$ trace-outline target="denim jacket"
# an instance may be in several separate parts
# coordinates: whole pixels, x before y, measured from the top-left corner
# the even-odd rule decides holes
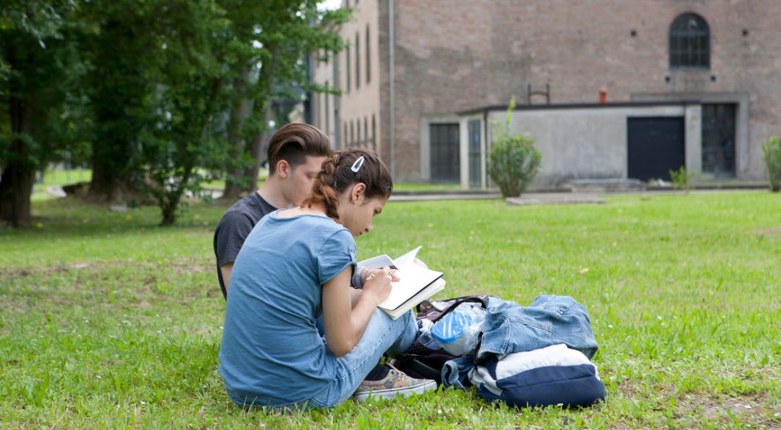
[[[482,330],[482,339],[474,352],[446,362],[442,370],[442,381],[443,387],[453,386],[463,390],[468,382],[468,373],[477,364],[492,356],[502,357],[510,353],[528,351],[562,343],[583,353],[590,359],[598,348],[585,307],[569,296],[540,295],[527,307],[523,307],[516,303],[499,299],[494,297],[490,297]]]

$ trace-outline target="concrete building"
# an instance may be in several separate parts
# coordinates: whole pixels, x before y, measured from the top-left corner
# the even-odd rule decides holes
[[[488,187],[484,164],[490,147],[492,120],[503,120],[505,106],[512,96],[519,102],[511,123],[514,130],[531,135],[543,155],[543,163],[536,184],[558,184],[569,179],[636,178],[666,177],[668,171],[682,166],[709,179],[761,180],[767,177],[759,145],[771,136],[781,134],[781,36],[776,29],[781,7],[779,0],[426,0],[344,0],[343,6],[355,8],[355,19],[340,30],[350,47],[329,61],[315,64],[314,79],[343,91],[340,96],[316,94],[311,101],[313,122],[330,134],[337,147],[362,146],[377,149],[389,165],[397,181],[457,182],[468,188]]]

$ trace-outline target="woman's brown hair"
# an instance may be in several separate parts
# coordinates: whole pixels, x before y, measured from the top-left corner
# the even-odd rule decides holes
[[[325,160],[314,182],[311,195],[301,203],[301,207],[310,207],[314,204],[323,203],[325,207],[327,216],[337,220],[338,196],[353,185],[357,183],[362,183],[366,186],[364,194],[366,199],[390,197],[393,185],[390,174],[386,166],[375,152],[368,150],[356,148],[350,148],[335,153]]]

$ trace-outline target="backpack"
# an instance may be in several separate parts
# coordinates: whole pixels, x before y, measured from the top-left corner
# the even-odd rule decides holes
[[[565,407],[581,407],[604,401],[606,393],[596,367],[583,352],[569,348],[563,344],[556,344],[542,348],[508,354],[502,357],[490,356],[477,364],[469,374],[466,383],[476,387],[478,395],[489,402],[499,401],[520,408],[526,407],[558,405]],[[439,387],[442,383],[442,370],[446,362],[458,357],[442,349],[431,349],[416,340],[406,352],[394,360],[393,365],[411,377],[435,380]],[[423,301],[417,308],[417,320],[426,320],[436,323],[463,303],[476,303],[487,309],[489,296],[473,296],[456,297],[439,301]]]
[[[441,372],[446,362],[458,357],[442,349],[431,349],[416,340],[406,352],[393,360],[393,366],[411,377],[435,380],[439,386],[442,381]],[[488,305],[488,296],[470,295],[436,301],[432,300],[426,300],[420,303],[416,308],[418,320],[427,320],[434,324],[454,310],[463,303],[476,303],[486,309]]]

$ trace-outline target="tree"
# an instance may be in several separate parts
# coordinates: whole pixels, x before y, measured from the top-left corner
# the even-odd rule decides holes
[[[222,11],[213,0],[171,0],[155,14],[159,27],[155,33],[164,52],[151,69],[157,86],[154,97],[155,126],[140,135],[140,157],[144,180],[139,186],[154,198],[161,210],[163,225],[173,225],[183,194],[188,191],[198,193],[203,176],[199,169],[211,167],[210,162],[216,159],[224,147],[224,141],[216,130],[221,126],[222,114],[227,108],[223,82],[227,77],[224,71],[225,48],[228,36],[228,24]]]
[[[272,98],[287,96],[290,89],[312,88],[304,60],[311,52],[337,52],[344,43],[333,30],[350,15],[344,11],[320,11],[317,0],[270,0],[251,2],[236,0],[36,0],[8,0],[0,6],[1,72],[0,95],[7,111],[0,111],[0,169],[0,215],[15,225],[28,225],[30,214],[29,200],[35,170],[65,151],[90,154],[93,173],[90,195],[97,200],[124,201],[128,192],[146,191],[160,205],[164,224],[173,224],[181,198],[187,191],[198,191],[202,169],[229,166],[228,182],[252,191],[257,181],[263,132]],[[82,151],[85,126],[89,126],[90,151]]]
[[[85,56],[92,66],[83,83],[84,87],[89,95],[89,105],[94,126],[92,136],[92,178],[89,191],[90,198],[99,201],[122,201],[127,199],[127,194],[136,192],[132,184],[139,172],[140,160],[140,135],[155,123],[152,98],[157,84],[153,78],[154,68],[163,54],[163,49],[156,32],[160,27],[158,13],[166,4],[162,1],[122,0],[95,0],[83,5],[82,16],[90,30],[81,41]]]
[[[75,1],[61,0],[55,1],[7,0],[0,7],[0,99],[4,108],[0,113],[0,171],[0,219],[7,221],[14,227],[24,227],[30,224],[31,211],[30,200],[36,170],[55,157],[59,150],[67,147],[69,116],[78,103],[69,108],[64,101],[69,98],[76,101],[81,99],[68,94],[75,88],[71,85],[83,70],[76,46],[69,34],[75,28],[71,19],[76,6]]]
[[[242,191],[253,192],[258,180],[258,167],[263,155],[261,149],[273,99],[296,97],[296,89],[325,90],[311,83],[305,60],[308,54],[321,52],[327,55],[339,52],[344,46],[344,42],[337,34],[338,27],[352,16],[347,9],[324,11],[318,8],[319,0],[270,0],[255,2],[246,2],[239,0],[219,0],[231,22],[234,37],[231,86],[231,106],[227,128],[229,146],[225,169],[227,174],[223,197],[234,200]]]

